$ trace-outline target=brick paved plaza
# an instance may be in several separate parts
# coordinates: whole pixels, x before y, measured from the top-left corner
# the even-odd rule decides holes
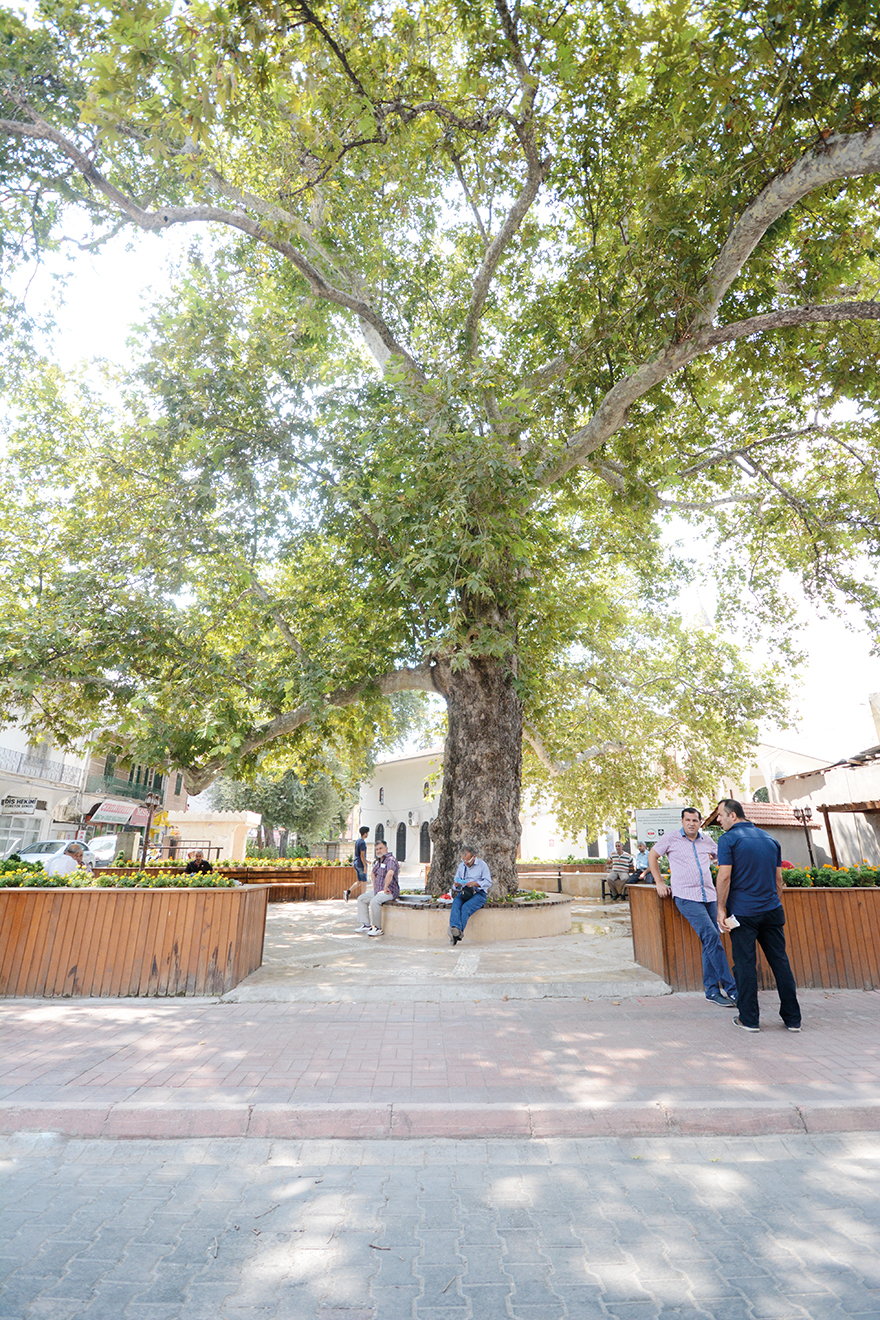
[[[340,904],[272,916],[268,965],[224,1001],[210,999],[6,1001],[0,1005],[0,1154],[4,1178],[0,1310],[3,1320],[590,1320],[880,1317],[880,993],[804,990],[804,1031],[792,1036],[779,1024],[775,995],[762,994],[762,1033],[749,1037],[700,995],[670,994],[630,962],[619,916],[585,940],[569,937],[474,958],[472,950],[431,950],[430,978],[419,967],[420,951],[350,937],[351,913]]]

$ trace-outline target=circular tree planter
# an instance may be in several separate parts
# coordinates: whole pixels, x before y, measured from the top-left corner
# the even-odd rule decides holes
[[[504,941],[542,938],[568,933],[572,927],[571,907],[572,899],[566,895],[549,895],[544,900],[484,907],[470,917],[465,930],[465,943],[478,945]],[[442,942],[447,939],[450,907],[403,899],[382,906],[383,932],[391,937],[424,943]]]

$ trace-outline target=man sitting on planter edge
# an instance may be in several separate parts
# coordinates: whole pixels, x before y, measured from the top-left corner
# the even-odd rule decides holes
[[[469,917],[486,903],[491,882],[491,877],[487,864],[476,856],[475,848],[466,843],[461,850],[462,860],[458,867],[452,888],[454,897],[450,915],[449,940],[454,947],[462,938],[464,930]]]
[[[718,1006],[731,1007],[737,1003],[737,990],[719,934],[717,894],[711,878],[710,863],[717,857],[717,848],[713,838],[699,830],[702,818],[697,809],[685,808],[681,814],[682,828],[665,833],[652,847],[649,854],[649,868],[660,898],[667,898],[671,894],[678,909],[693,928],[701,941],[704,988],[707,1000]],[[658,858],[665,854],[669,859],[671,887],[661,878]]]
[[[374,936],[383,936],[381,908],[385,903],[393,901],[399,897],[399,865],[395,857],[388,851],[384,841],[377,840],[375,846],[375,858],[372,869],[373,891],[372,896],[365,892],[357,898],[357,909],[360,922],[356,932]]]

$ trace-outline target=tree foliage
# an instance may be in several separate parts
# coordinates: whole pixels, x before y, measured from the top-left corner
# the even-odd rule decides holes
[[[137,0],[123,8],[51,0],[32,24],[2,16],[0,155],[6,259],[20,265],[63,240],[71,207],[101,236],[122,224],[156,234],[181,224],[193,230],[192,257],[158,299],[142,336],[137,370],[107,394],[25,363],[16,378],[8,439],[3,693],[62,734],[87,721],[154,762],[184,765],[192,790],[222,773],[253,773],[268,748],[281,746],[304,777],[316,769],[315,747],[366,748],[382,733],[393,694],[436,691],[476,662],[500,665],[523,713],[529,777],[574,830],[669,790],[693,796],[744,753],[759,717],[780,711],[779,679],[747,671],[724,628],[783,633],[790,608],[778,579],[786,571],[826,605],[849,599],[876,615],[877,587],[861,566],[878,551],[876,174],[880,165],[878,35],[853,0],[640,5],[581,0],[552,9],[497,0],[440,0],[435,4],[238,0],[224,7]],[[674,605],[693,573],[668,547],[674,518],[714,545],[720,606],[716,631],[684,626]]]
[[[271,835],[275,829],[297,836],[297,842],[318,841],[336,836],[344,823],[345,817],[356,799],[356,793],[349,784],[343,792],[327,774],[320,774],[303,783],[289,770],[278,776],[258,775],[250,784],[220,777],[211,788],[212,805],[215,810],[246,811],[260,812],[262,818],[261,827],[265,846],[271,846]]]

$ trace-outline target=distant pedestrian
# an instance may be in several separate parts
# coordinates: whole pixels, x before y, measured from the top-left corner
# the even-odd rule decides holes
[[[366,838],[369,832],[369,828],[364,826],[359,829],[359,838],[355,844],[354,867],[356,874],[356,879],[350,888],[344,890],[344,898],[346,902],[351,898],[353,890],[360,884],[367,885],[367,876],[366,865],[367,851]]]
[[[704,990],[707,1000],[721,1007],[735,1006],[737,999],[737,990],[719,934],[717,894],[711,878],[710,864],[717,856],[717,848],[714,840],[700,829],[702,817],[697,809],[685,808],[681,814],[681,829],[667,832],[653,846],[649,855],[650,871],[660,898],[669,897],[670,889],[661,876],[658,858],[664,855],[669,858],[671,894],[678,909],[693,928],[701,942]]]
[[[745,818],[742,803],[728,797],[718,804],[718,820],[724,833],[718,844],[718,873],[716,879],[719,923],[731,934],[739,1014],[734,1020],[734,1024],[750,1032],[760,1031],[757,980],[757,944],[761,948],[774,977],[780,1002],[780,1016],[788,1031],[801,1031],[801,1014],[794,978],[787,955],[784,932],[785,916],[782,900],[783,886],[780,843]]]
[[[633,856],[624,850],[622,840],[617,840],[615,844],[615,850],[609,858],[609,870],[606,874],[605,878],[611,893],[613,901],[624,900],[626,896],[626,886],[633,874]]]
[[[205,859],[202,851],[195,851],[189,855],[189,859],[185,867],[185,874],[195,874],[200,873],[204,874],[211,873],[213,869],[211,862]]]
[[[491,876],[487,864],[477,856],[474,848],[466,843],[461,850],[461,860],[452,885],[453,901],[450,913],[449,940],[454,947],[462,938],[468,919],[486,903],[491,883]]]
[[[649,871],[649,853],[646,844],[638,842],[638,852],[634,860],[634,875],[632,883],[639,883]]]
[[[389,853],[384,842],[377,840],[375,846],[375,860],[372,867],[373,895],[364,892],[357,898],[358,914],[361,924],[357,927],[358,933],[365,933],[371,936],[381,936],[383,932],[381,924],[382,915],[381,910],[383,905],[399,897],[399,866],[395,857]]]

